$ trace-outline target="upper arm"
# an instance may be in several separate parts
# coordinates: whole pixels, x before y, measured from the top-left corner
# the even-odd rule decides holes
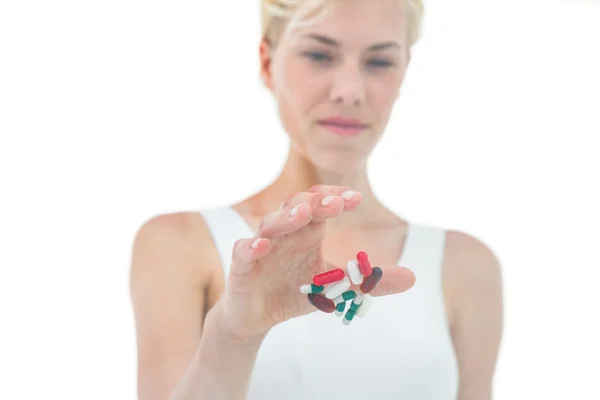
[[[503,308],[502,279],[499,261],[490,249],[483,243],[475,238],[464,233],[453,231],[448,234],[449,251],[453,274],[454,288],[454,316],[451,328],[451,332],[458,361],[460,385],[458,400],[486,400],[492,398],[493,380],[503,331]]]
[[[134,313],[137,344],[137,377],[138,395],[140,400],[166,399],[183,375],[195,353],[201,334],[205,304],[204,295],[208,276],[197,266],[201,251],[200,244],[194,241],[189,219],[185,214],[171,214],[155,217],[146,222],[137,232],[133,245],[130,275],[130,294]]]

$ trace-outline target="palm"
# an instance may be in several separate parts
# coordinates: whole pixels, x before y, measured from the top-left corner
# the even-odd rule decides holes
[[[325,232],[325,222],[313,221],[303,228],[273,240],[272,244],[273,248],[272,252],[268,255],[256,266],[260,269],[264,267],[263,272],[259,273],[261,277],[257,288],[269,288],[270,295],[264,304],[266,315],[272,315],[278,322],[284,321],[290,318],[306,314],[314,310],[305,297],[299,294],[299,286],[311,282],[313,276],[328,270],[328,265],[324,259],[322,245]],[[277,265],[272,260],[286,260],[286,265]]]

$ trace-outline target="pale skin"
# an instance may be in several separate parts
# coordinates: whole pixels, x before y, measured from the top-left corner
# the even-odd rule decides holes
[[[345,204],[335,216],[327,218],[322,246],[324,258],[333,265],[342,265],[356,256],[357,248],[376,255],[385,263],[392,264],[399,259],[408,223],[385,207],[373,192],[366,172],[366,160],[383,133],[411,58],[406,44],[405,13],[394,0],[379,0],[376,8],[368,1],[347,2],[321,23],[294,32],[275,46],[263,40],[260,46],[261,73],[266,86],[277,99],[282,123],[291,140],[287,161],[280,175],[271,185],[233,206],[257,232],[265,223],[263,218],[291,201],[309,202],[311,196],[339,195],[347,187],[360,193],[360,203]],[[203,398],[244,399],[249,372],[263,336],[244,338],[234,335],[215,310],[223,294],[225,279],[219,257],[202,217],[197,213],[181,213],[156,216],[141,227],[135,239],[131,272],[131,289],[138,343],[138,391],[140,400]],[[492,400],[493,378],[502,336],[503,316],[501,273],[498,260],[486,244],[464,232],[448,231],[443,266],[444,298],[459,368],[459,400]],[[334,115],[357,118],[368,124],[368,129],[356,138],[339,137],[326,132],[316,121]],[[219,368],[226,372],[229,380],[240,380],[227,394],[219,383]],[[395,291],[409,290],[412,283],[407,277]],[[236,349],[227,358],[223,349]],[[290,197],[298,192],[311,195]],[[373,51],[372,45],[384,44]]]

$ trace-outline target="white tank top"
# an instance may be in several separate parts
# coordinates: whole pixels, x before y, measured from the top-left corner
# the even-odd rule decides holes
[[[354,318],[348,326],[342,324],[342,317],[317,311],[310,314],[289,320],[274,327],[265,338],[258,352],[249,387],[248,400],[341,400],[352,399],[399,400],[455,400],[458,392],[458,368],[450,335],[442,291],[442,277],[441,270],[446,234],[442,229],[410,223],[398,265],[410,268],[416,275],[415,285],[405,293],[374,298],[368,314],[363,318]],[[252,237],[255,233],[242,216],[231,207],[218,207],[200,211],[211,233],[227,277],[234,242],[239,239]]]

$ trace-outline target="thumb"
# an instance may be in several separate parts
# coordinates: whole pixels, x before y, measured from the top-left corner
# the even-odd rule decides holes
[[[409,269],[405,267],[390,264],[388,265],[379,265],[383,272],[381,280],[377,287],[372,291],[371,296],[383,296],[393,294],[401,293],[406,291],[413,287],[416,280],[415,274]]]

